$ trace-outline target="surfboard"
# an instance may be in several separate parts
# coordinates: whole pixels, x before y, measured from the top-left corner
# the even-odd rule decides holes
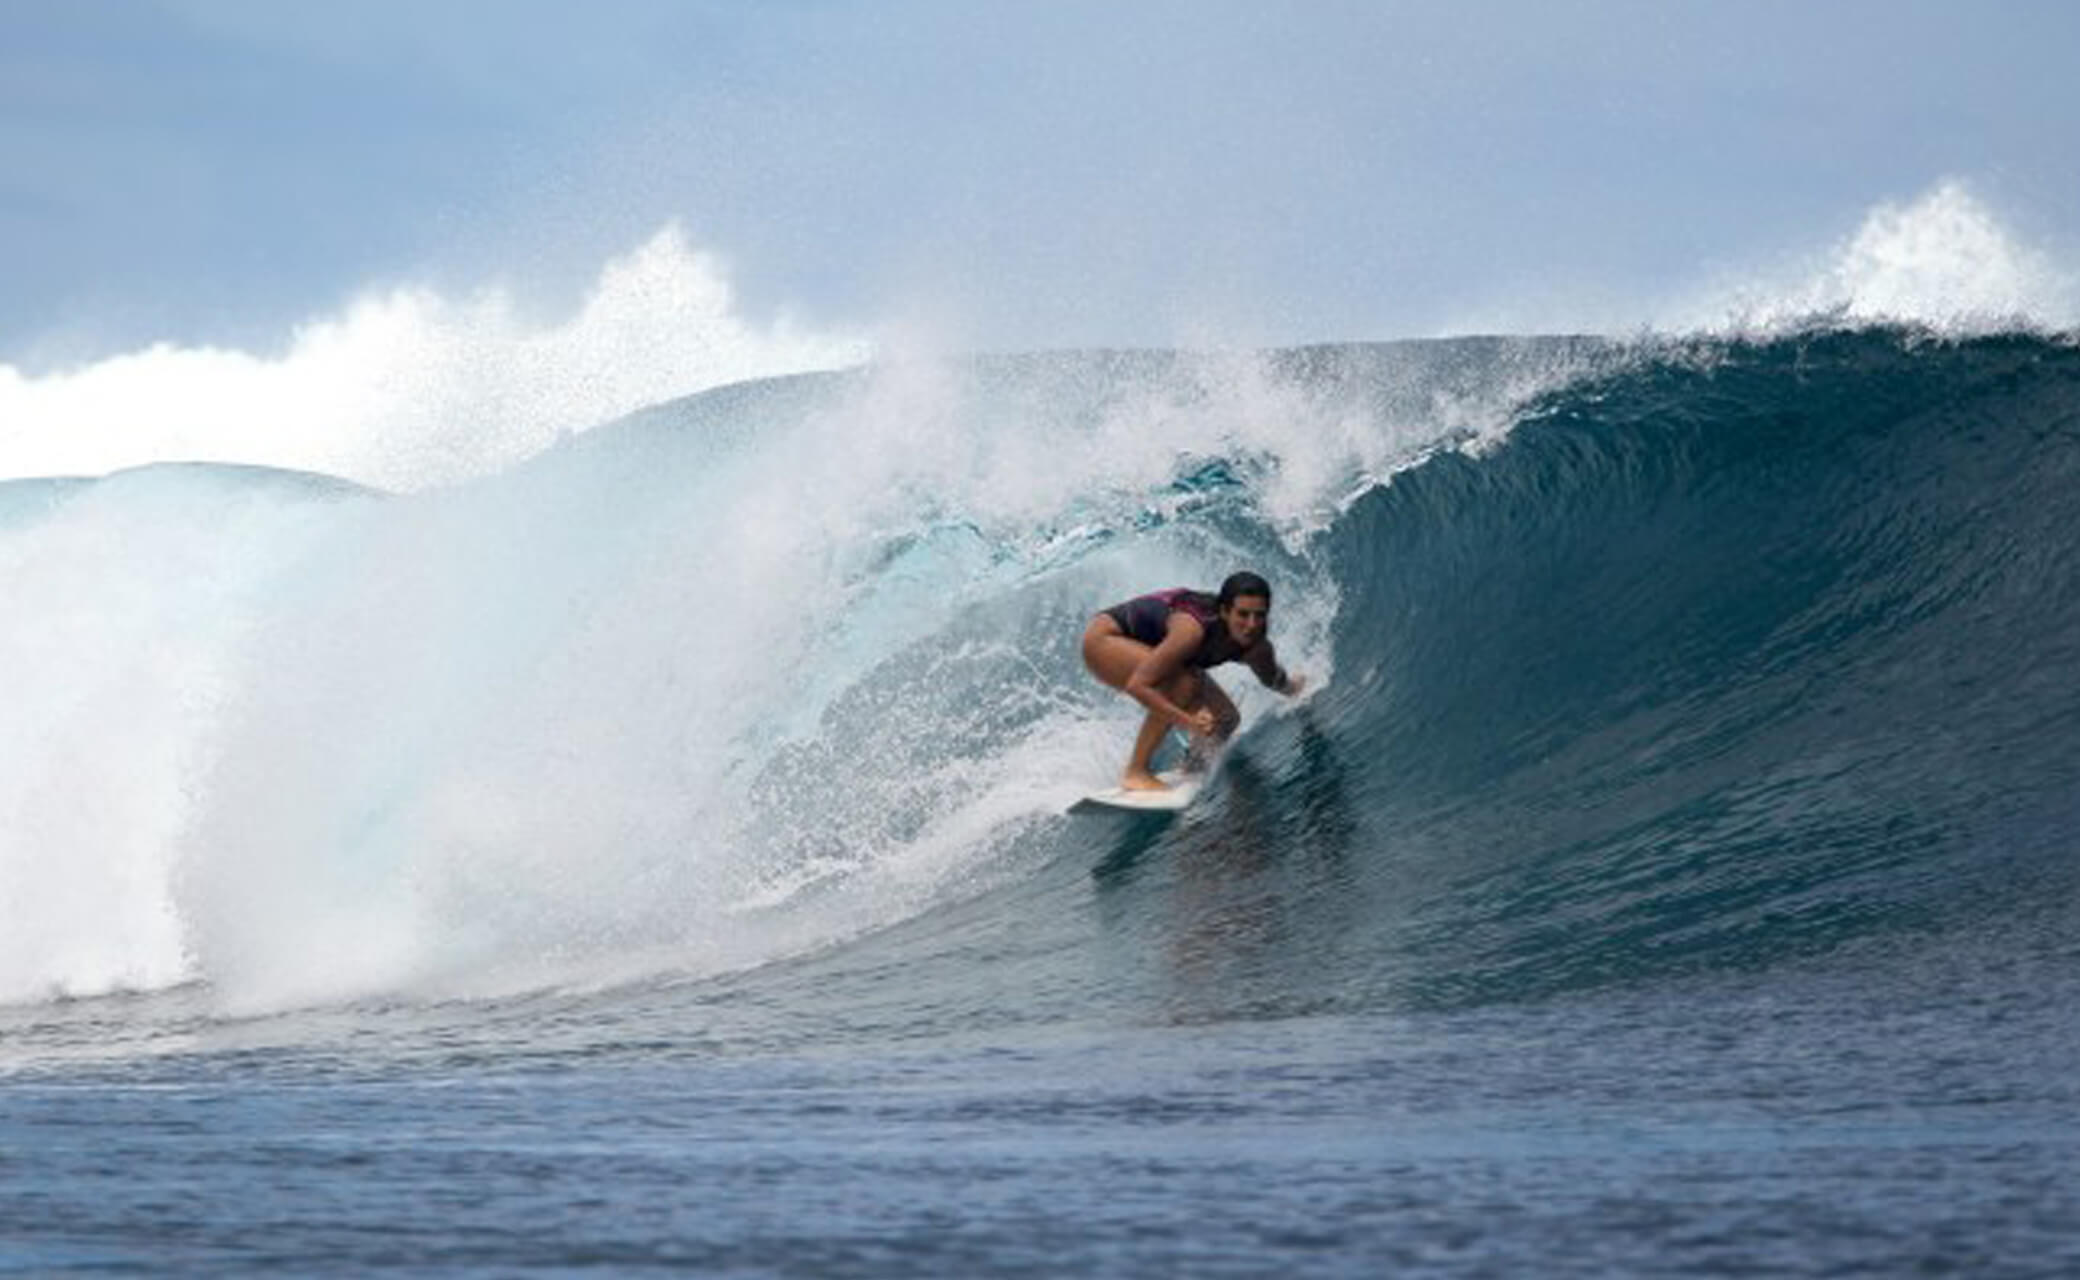
[[[1158,779],[1170,785],[1168,790],[1153,791],[1112,788],[1087,794],[1072,804],[1066,812],[1072,814],[1115,812],[1176,812],[1188,806],[1197,795],[1204,775],[1188,775],[1180,771],[1164,771],[1157,774]]]

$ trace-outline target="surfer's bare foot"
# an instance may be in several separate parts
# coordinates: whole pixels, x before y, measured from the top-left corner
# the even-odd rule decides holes
[[[1162,791],[1170,789],[1169,785],[1163,782],[1151,773],[1144,771],[1130,771],[1123,776],[1121,787],[1125,791]]]

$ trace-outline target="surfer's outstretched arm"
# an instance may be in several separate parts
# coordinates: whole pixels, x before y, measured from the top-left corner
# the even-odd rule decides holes
[[[1278,662],[1272,642],[1267,638],[1254,645],[1245,660],[1262,685],[1288,696],[1297,696],[1305,686],[1305,677],[1287,672]]]

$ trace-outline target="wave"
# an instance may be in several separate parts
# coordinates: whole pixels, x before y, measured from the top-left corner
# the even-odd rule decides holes
[[[0,662],[31,674],[1,740],[0,999],[200,985],[221,1008],[269,1008],[394,992],[474,995],[751,971],[811,953],[880,973],[892,945],[912,973],[982,932],[1010,953],[1105,955],[1120,980],[1182,984],[1180,1017],[1220,1017],[1525,998],[1607,983],[1781,962],[2048,900],[2075,828],[2075,592],[2062,568],[2080,423],[2080,354],[2058,337],[1859,328],[1683,343],[1480,339],[1233,355],[1115,351],[899,364],[735,386],[638,414],[487,479],[428,494],[321,491],[211,468],[132,474],[43,494],[0,523],[0,578],[20,608],[0,635]],[[1134,717],[1079,671],[1072,641],[1091,610],[1149,586],[1211,581],[1245,563],[1277,583],[1280,651],[1317,686],[1297,708],[1231,681],[1251,725],[1195,811],[1170,826],[1065,819],[1065,800],[1116,771]],[[1003,1014],[954,970],[895,999]],[[1115,932],[1039,947],[1088,891]],[[1051,969],[1027,975],[1058,1012],[1104,1000]]]
[[[1505,445],[1485,458],[1446,455],[1367,498],[1335,535],[1345,610],[1339,622],[1337,745],[1367,763],[1366,814],[1400,861],[1429,868],[1449,886],[1436,901],[1444,983],[1517,994],[1640,973],[1778,960],[1876,931],[1958,922],[1995,927],[2061,869],[2074,832],[2078,591],[2066,567],[2080,447],[2080,353],[2068,342],[2023,334],[1954,341],[1878,328],[1668,349],[1530,404]]]

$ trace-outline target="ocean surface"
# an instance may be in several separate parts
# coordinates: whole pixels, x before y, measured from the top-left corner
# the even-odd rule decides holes
[[[293,472],[188,464],[0,487],[0,1274],[959,1276],[2053,1276],[2080,1273],[2080,350],[2056,332],[1958,334],[1820,323],[1739,337],[1471,339],[1248,352],[1081,352],[904,362],[727,387],[577,435],[497,475],[406,495]],[[1179,817],[1062,813],[1121,766],[1137,712],[1082,673],[1075,641],[1091,612],[1145,589],[1214,583],[1245,566],[1275,583],[1272,637],[1311,688],[1288,703],[1223,670],[1247,722],[1198,803]]]

